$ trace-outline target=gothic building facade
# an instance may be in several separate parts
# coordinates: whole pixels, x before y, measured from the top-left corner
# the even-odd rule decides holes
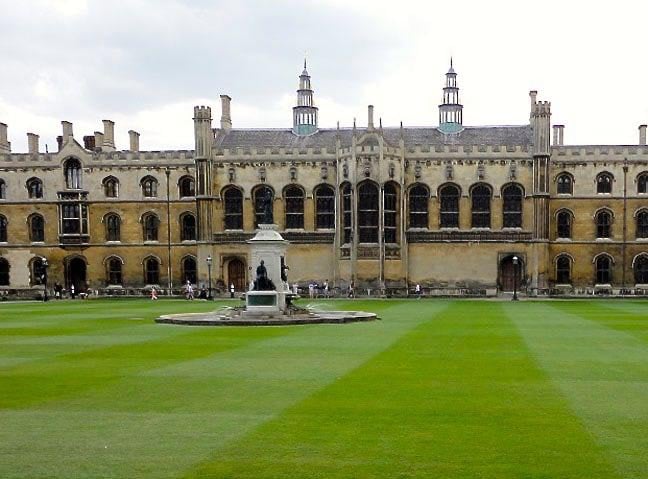
[[[530,294],[629,290],[642,295],[648,288],[648,151],[645,125],[640,125],[637,145],[563,145],[564,126],[551,124],[551,105],[530,92],[529,123],[516,126],[464,126],[456,72],[451,66],[445,77],[437,127],[386,127],[374,121],[373,106],[369,106],[366,127],[320,129],[310,77],[304,63],[291,129],[234,129],[228,95],[222,95],[220,125],[214,126],[210,106],[194,107],[195,150],[191,151],[139,151],[139,134],[131,130],[129,150],[115,148],[113,121],[104,120],[103,131],[76,141],[71,123],[64,121],[57,153],[40,152],[38,135],[28,133],[28,153],[12,153],[5,124],[0,123],[0,292],[31,292],[43,290],[43,281],[108,293],[140,291],[150,286],[176,290],[188,280],[195,284],[231,285],[242,292],[250,280],[249,241],[261,219],[263,198],[271,194],[275,224],[290,244],[287,254],[291,283],[324,282],[343,288],[353,280],[357,286],[404,292],[415,283],[434,293],[466,291],[495,294],[518,286]]]

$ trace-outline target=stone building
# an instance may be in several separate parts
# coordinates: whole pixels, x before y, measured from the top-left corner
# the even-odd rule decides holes
[[[438,127],[386,127],[374,121],[373,105],[368,107],[367,126],[321,129],[306,63],[299,79],[292,129],[234,129],[228,95],[221,95],[221,123],[214,127],[210,106],[194,107],[195,151],[139,151],[139,134],[131,130],[128,150],[116,149],[113,121],[103,120],[103,131],[76,141],[71,123],[64,120],[57,153],[40,152],[38,134],[28,133],[28,153],[12,153],[6,125],[0,122],[0,291],[32,292],[41,290],[46,258],[48,283],[115,294],[144,290],[148,287],[177,290],[187,281],[206,286],[210,277],[219,289],[233,283],[238,291],[246,290],[252,269],[248,241],[253,236],[265,195],[272,195],[274,223],[290,244],[286,257],[292,283],[325,282],[344,289],[352,280],[358,288],[378,288],[403,293],[415,283],[432,293],[494,293],[518,287],[530,294],[616,292],[627,290],[641,294],[648,289],[648,151],[645,125],[640,125],[638,145],[563,145],[564,125],[551,125],[551,105],[530,92],[529,123],[516,126],[464,126],[456,72],[451,66],[445,77]]]

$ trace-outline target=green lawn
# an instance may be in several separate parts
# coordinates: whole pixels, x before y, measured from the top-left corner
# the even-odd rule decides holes
[[[157,325],[152,320],[161,313],[210,310],[214,303],[151,300],[130,300],[0,304],[0,478],[326,478],[648,478],[648,302],[630,301],[519,302],[418,300],[400,301],[322,301],[321,307],[376,311],[383,320],[366,323],[257,328],[209,328]]]

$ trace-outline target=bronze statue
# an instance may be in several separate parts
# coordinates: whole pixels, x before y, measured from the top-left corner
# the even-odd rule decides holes
[[[266,192],[262,200],[263,220],[263,224],[273,224],[273,196],[271,190],[266,188]]]
[[[276,289],[272,281],[268,278],[267,274],[267,270],[264,264],[264,260],[261,260],[259,265],[256,270],[256,279],[254,283],[254,291],[272,291]]]

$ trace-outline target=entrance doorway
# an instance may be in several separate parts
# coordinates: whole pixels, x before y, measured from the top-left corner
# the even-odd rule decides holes
[[[245,291],[247,290],[245,266],[243,262],[240,259],[236,258],[229,261],[228,266],[228,275],[229,283],[234,285],[236,291]]]
[[[66,285],[68,291],[72,285],[74,285],[75,293],[78,294],[86,291],[86,278],[87,266],[83,258],[77,257],[69,259],[66,263],[65,271]]]
[[[513,254],[502,258],[500,265],[500,277],[499,282],[502,292],[513,292],[517,280],[517,290],[521,290],[521,281],[523,277],[524,266],[522,258],[518,255],[518,263],[516,266],[513,261]]]

